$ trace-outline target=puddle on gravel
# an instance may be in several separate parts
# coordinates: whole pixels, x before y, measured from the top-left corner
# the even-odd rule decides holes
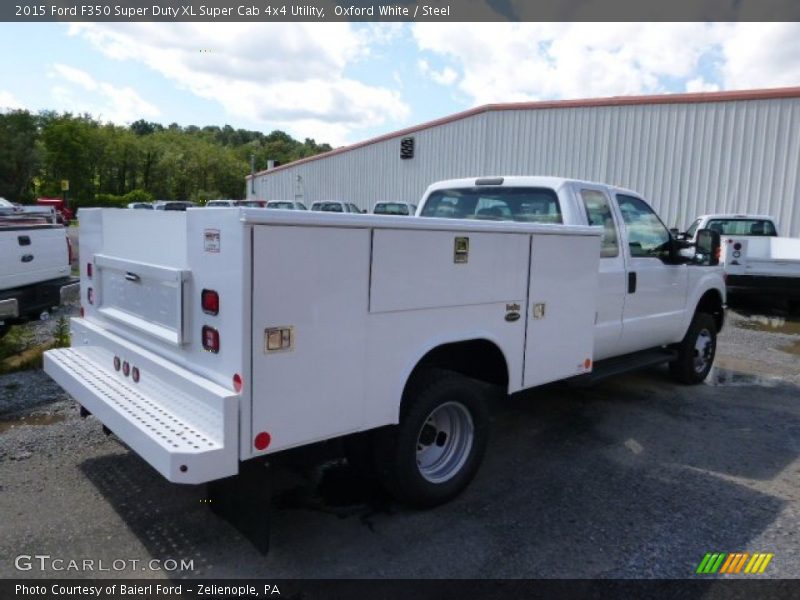
[[[66,417],[64,415],[56,414],[44,414],[42,415],[32,415],[18,419],[0,420],[0,433],[3,433],[11,428],[23,426],[45,426],[64,421]]]
[[[775,387],[782,381],[779,377],[752,374],[718,367],[713,367],[705,381],[706,385],[717,386],[744,386]]]
[[[796,318],[774,315],[749,314],[745,313],[741,315],[747,318],[743,321],[736,321],[734,324],[735,327],[743,329],[793,335],[800,335],[800,321]]]

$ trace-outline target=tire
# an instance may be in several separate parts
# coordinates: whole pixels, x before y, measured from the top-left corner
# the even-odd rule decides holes
[[[480,384],[462,375],[449,371],[434,369],[416,375],[404,395],[399,424],[375,432],[375,465],[376,473],[383,486],[398,500],[408,505],[425,508],[440,505],[454,498],[470,483],[482,462],[488,439],[489,418],[485,400]]]
[[[704,381],[712,367],[716,351],[717,341],[717,332],[716,323],[712,315],[698,311],[695,315],[683,341],[676,346],[678,353],[677,359],[669,364],[671,374],[678,382],[686,384],[698,384]]]

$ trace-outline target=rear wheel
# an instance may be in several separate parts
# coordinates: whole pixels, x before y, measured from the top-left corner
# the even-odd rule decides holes
[[[716,323],[712,315],[698,312],[695,315],[684,339],[677,347],[678,353],[678,358],[670,364],[670,371],[673,377],[678,381],[685,384],[698,384],[705,380],[713,364],[716,351],[717,333]]]
[[[460,493],[472,480],[483,458],[488,438],[488,410],[479,384],[457,373],[437,369],[423,372],[410,384],[403,402],[399,425],[376,431],[375,447],[376,471],[384,487],[397,499],[408,504],[423,507],[435,506],[448,501]]]

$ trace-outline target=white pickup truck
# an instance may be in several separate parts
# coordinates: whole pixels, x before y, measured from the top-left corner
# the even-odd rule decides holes
[[[555,178],[517,177],[448,181],[431,186],[419,208],[420,218],[247,209],[189,210],[184,213],[83,209],[80,234],[83,317],[72,319],[72,348],[47,351],[44,370],[83,406],[171,482],[195,484],[233,476],[249,461],[283,450],[341,436],[358,441],[384,485],[400,500],[419,506],[437,505],[457,495],[474,476],[485,450],[489,424],[485,381],[512,393],[558,380],[596,376],[670,360],[674,375],[685,383],[703,381],[714,359],[717,333],[723,324],[724,289],[721,268],[680,257],[677,244],[647,204],[633,192],[602,185]],[[712,258],[720,238],[703,231],[699,243]]]
[[[716,231],[721,237],[722,253],[721,258],[726,276],[727,291],[731,295],[786,299],[792,305],[800,305],[800,238],[780,237],[773,218],[765,215],[731,214],[702,215],[692,223],[683,236],[685,240],[694,241],[697,231],[704,228]]]
[[[42,313],[73,299],[78,299],[79,280],[70,276],[71,249],[65,226],[56,224],[53,208],[36,208],[0,207],[0,337],[4,336],[12,324],[39,317]]]

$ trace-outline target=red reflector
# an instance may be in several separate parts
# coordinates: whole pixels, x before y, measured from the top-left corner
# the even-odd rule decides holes
[[[140,373],[138,368],[137,367],[133,367],[131,372],[131,376],[134,382],[138,383],[140,378]]]
[[[93,264],[91,263],[87,263],[87,276],[88,278],[92,278],[93,274]]]
[[[243,387],[243,380],[241,375],[237,373],[233,377],[233,385],[234,389],[237,393],[241,392],[241,391]]]
[[[219,312],[219,296],[216,291],[204,289],[201,293],[201,301],[202,309],[206,314],[217,315]]]
[[[203,348],[207,351],[215,353],[219,353],[220,343],[220,339],[219,332],[211,326],[204,326],[202,329],[202,340]]]
[[[121,367],[121,362],[120,358],[115,356],[113,360],[114,370],[119,371]]]
[[[81,306],[80,309],[80,317],[83,318],[85,314],[85,311],[83,306]]]
[[[125,376],[129,376],[130,372],[130,364],[126,361],[124,361],[122,367],[122,371]]]
[[[94,303],[94,292],[93,288],[89,287],[87,291],[87,299],[89,303],[89,304],[93,305]]]
[[[257,450],[263,450],[267,448],[271,442],[271,437],[269,433],[265,432],[260,432],[255,438],[254,445]]]
[[[742,244],[738,242],[735,242],[733,246],[734,250],[741,250]]]

